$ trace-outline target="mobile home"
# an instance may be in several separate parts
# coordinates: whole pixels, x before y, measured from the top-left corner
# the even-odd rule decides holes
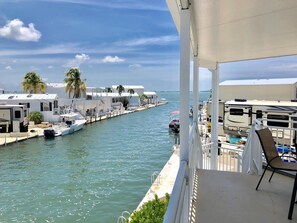
[[[57,122],[59,119],[58,112],[59,114],[58,105],[58,98],[57,94],[0,94],[0,103],[6,104],[19,105],[24,105],[27,107],[28,113],[33,111],[40,112],[42,113],[44,120],[44,121],[51,122]]]
[[[0,105],[0,132],[2,133],[17,132],[27,132],[28,130],[28,119],[27,115],[28,115],[26,106],[22,105]]]

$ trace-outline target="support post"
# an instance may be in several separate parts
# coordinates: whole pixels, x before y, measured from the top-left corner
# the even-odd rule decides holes
[[[182,9],[180,16],[180,75],[180,161],[188,161],[189,141],[189,112],[190,84],[190,9]]]
[[[193,121],[197,123],[198,123],[199,99],[199,64],[198,57],[199,56],[195,55],[193,61]]]
[[[217,170],[218,147],[218,117],[219,103],[218,96],[219,76],[219,71],[218,62],[216,68],[216,69],[212,71],[212,103],[211,128],[211,140],[213,143],[211,149],[211,169],[216,170]]]

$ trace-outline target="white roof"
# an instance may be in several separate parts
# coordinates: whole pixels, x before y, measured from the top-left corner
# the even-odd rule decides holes
[[[34,99],[43,100],[53,100],[58,99],[58,98],[57,94],[0,94],[0,100],[36,100]]]
[[[230,101],[225,102],[225,105],[254,105],[271,106],[284,106],[297,107],[297,102],[285,101],[276,101],[258,100],[248,100],[243,102],[232,100]]]
[[[67,84],[65,83],[46,83],[47,86],[55,88],[62,88],[66,87]]]
[[[144,92],[144,94],[149,96],[150,95],[156,95],[156,92]]]
[[[281,78],[277,78],[273,79],[258,79],[240,80],[228,80],[224,81],[219,84],[221,86],[233,86],[240,85],[238,86],[247,85],[289,85],[296,84],[297,82],[297,78],[287,78],[279,79]]]
[[[135,93],[131,95],[130,93],[124,92],[120,95],[122,96],[119,95],[119,93],[106,93],[108,92],[95,93],[87,92],[87,95],[94,96],[103,97],[107,97],[105,96],[109,97],[131,97],[129,96],[137,97],[140,96],[136,93]]]
[[[126,89],[124,90],[133,89],[144,89],[144,86],[138,85],[121,85]],[[118,85],[112,85],[112,88],[114,89],[118,88],[116,87],[120,85]]]
[[[216,62],[222,63],[227,62],[256,59],[292,55],[297,55],[297,28],[296,24],[297,18],[297,0],[199,0],[191,1],[190,9],[191,31],[191,42],[192,54],[196,56],[198,50],[198,58],[201,67],[216,68]],[[180,29],[180,4],[184,8],[188,8],[188,0],[166,0],[169,9],[178,30]]]

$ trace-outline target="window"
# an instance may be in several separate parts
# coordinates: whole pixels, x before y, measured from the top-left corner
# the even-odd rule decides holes
[[[30,103],[19,103],[19,105],[23,105],[27,107],[25,108],[30,108]]]
[[[289,120],[289,116],[287,115],[282,115],[268,114],[267,117],[268,120],[274,120],[287,121]],[[267,125],[269,126],[284,127],[289,127],[289,123],[287,122],[270,121],[267,121]]]
[[[58,108],[58,101],[55,100],[54,103],[54,108]]]
[[[20,117],[21,119],[21,111],[15,111],[15,118],[19,119]]]
[[[243,116],[243,109],[230,109],[230,115],[241,116]]]
[[[40,105],[40,111],[51,111],[52,110],[52,106],[51,101],[49,104],[41,102]]]
[[[263,115],[262,111],[261,110],[257,110],[256,113],[256,119],[262,119]]]

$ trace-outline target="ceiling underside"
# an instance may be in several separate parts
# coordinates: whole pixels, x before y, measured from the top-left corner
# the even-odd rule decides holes
[[[297,0],[190,0],[191,26],[191,38],[192,54],[196,54],[197,47],[201,67],[214,68],[216,63],[221,63],[275,57],[293,55],[297,54]],[[180,30],[180,10],[181,0],[166,0],[167,4],[178,30]]]

